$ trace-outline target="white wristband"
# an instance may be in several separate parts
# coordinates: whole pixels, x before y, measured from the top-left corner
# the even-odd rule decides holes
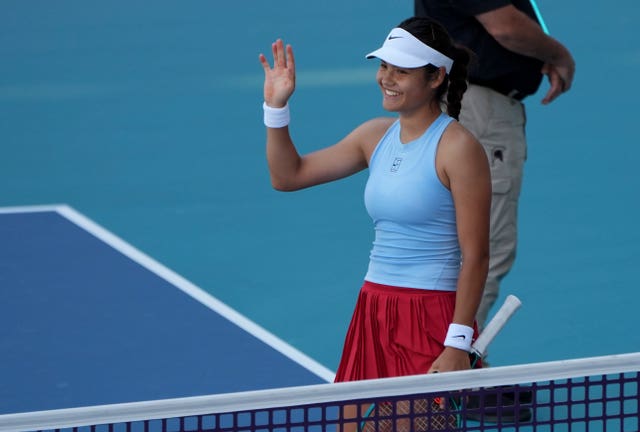
[[[470,352],[471,348],[472,339],[474,331],[471,327],[464,325],[454,323],[450,323],[447,334],[444,342],[444,346],[451,347]]]
[[[280,108],[276,108],[270,107],[264,101],[263,105],[264,115],[264,123],[266,127],[273,128],[280,128],[284,127],[288,125],[290,121],[290,112],[288,103],[286,103],[284,107]]]

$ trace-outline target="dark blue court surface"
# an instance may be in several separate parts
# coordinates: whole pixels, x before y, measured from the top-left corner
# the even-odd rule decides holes
[[[55,210],[0,212],[0,285],[2,289],[0,314],[0,414],[7,413],[191,396],[326,382],[331,373],[228,309],[200,290],[92,223],[68,207],[61,207]]]

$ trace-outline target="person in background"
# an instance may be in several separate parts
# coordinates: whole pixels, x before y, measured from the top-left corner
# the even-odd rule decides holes
[[[527,149],[525,132],[526,120],[524,99],[538,91],[544,76],[548,79],[549,87],[541,102],[546,105],[571,88],[575,71],[575,62],[569,50],[560,42],[546,34],[544,23],[539,22],[533,4],[526,0],[414,0],[415,15],[431,18],[445,27],[455,42],[470,49],[476,55],[476,63],[469,70],[469,88],[464,96],[459,120],[482,144],[490,162],[492,189],[489,272],[476,318],[481,331],[499,294],[500,281],[508,274],[515,260],[517,244],[517,213]],[[506,393],[502,400],[500,409],[496,409],[497,402],[484,401],[485,411],[481,417],[487,421],[529,420],[531,413],[529,409],[514,410],[515,398],[521,404],[532,403],[532,392],[520,392],[517,397]],[[477,401],[471,400],[470,405]]]
[[[277,190],[293,191],[340,179],[368,168],[369,176],[364,193],[365,206],[373,221],[375,234],[368,267],[347,333],[336,378],[338,382],[470,369],[470,345],[477,332],[475,317],[488,271],[491,186],[488,160],[478,141],[456,121],[467,84],[467,67],[470,57],[469,52],[454,45],[446,31],[431,19],[413,17],[404,21],[391,31],[380,48],[366,56],[381,61],[376,77],[381,92],[383,108],[396,115],[371,119],[360,125],[337,143],[301,157],[297,151],[289,130],[290,115],[288,102],[295,89],[295,66],[293,49],[279,40],[272,44],[273,67],[262,53],[259,57],[265,73],[263,110],[266,128],[266,151],[272,186]],[[318,118],[314,127],[327,127],[332,115],[340,115],[338,102],[325,118]],[[412,426],[413,430],[431,430],[452,427],[444,421],[443,425],[425,424]]]
[[[459,120],[482,144],[490,161],[492,185],[491,228],[491,255],[489,272],[477,317],[478,327],[483,328],[490,310],[498,297],[500,280],[511,270],[516,254],[517,236],[517,210],[527,150],[525,135],[526,114],[523,99],[537,92],[545,75],[550,85],[541,103],[548,104],[570,89],[574,80],[575,62],[569,50],[558,41],[547,35],[537,20],[535,10],[528,0],[414,0],[415,15],[431,18],[444,26],[455,42],[470,49],[476,56],[476,63],[469,70],[469,88],[465,94]]]

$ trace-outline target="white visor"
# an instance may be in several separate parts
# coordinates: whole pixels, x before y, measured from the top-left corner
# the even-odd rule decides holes
[[[405,68],[416,68],[431,64],[437,67],[445,67],[447,73],[449,73],[453,64],[453,60],[427,45],[422,42],[406,30],[399,28],[393,28],[383,43],[382,47],[366,55],[366,59],[378,58],[394,66]]]

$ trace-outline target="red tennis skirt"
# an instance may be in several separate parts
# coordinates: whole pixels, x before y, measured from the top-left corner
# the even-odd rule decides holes
[[[444,349],[443,343],[454,312],[456,292],[393,287],[365,281],[360,291],[349,328],[345,340],[342,356],[335,379],[336,382],[422,374],[427,372],[431,365]]]

